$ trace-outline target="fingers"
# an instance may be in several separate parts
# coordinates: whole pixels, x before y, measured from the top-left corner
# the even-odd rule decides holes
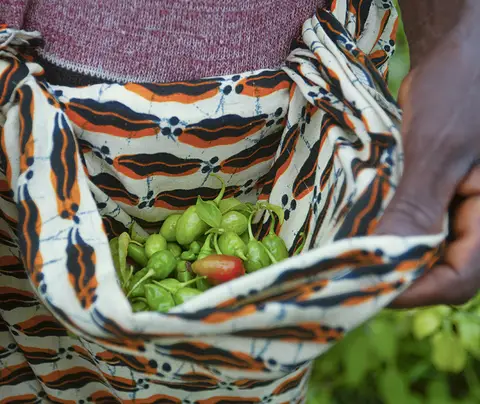
[[[399,91],[398,98],[398,104],[399,104],[401,108],[405,108],[405,103],[407,102],[410,91],[412,80],[414,75],[412,70],[402,81]]]
[[[375,229],[375,234],[383,235],[386,234],[402,236],[408,236],[432,234],[437,234],[441,233],[443,226],[445,209],[443,207],[441,202],[421,199],[419,194],[414,192],[422,186],[412,181],[402,181],[397,188],[396,192]]]
[[[467,243],[468,240],[472,239],[478,241],[478,254],[480,259],[480,193],[479,195],[470,197],[460,204],[452,220],[453,220],[452,227],[454,234],[456,240],[461,243]],[[452,255],[450,257],[452,263],[456,263],[460,257]],[[451,248],[447,248],[447,256],[448,256]],[[457,267],[461,267],[463,265],[456,265]],[[453,243],[452,247],[456,245]]]
[[[392,307],[397,308],[410,308],[443,304],[452,305],[457,305],[464,304],[476,295],[480,287],[480,263],[478,255],[480,237],[469,237],[463,240],[452,243],[447,253],[445,264],[436,266],[430,270],[423,276],[413,283],[407,291],[401,295],[392,303]],[[460,267],[456,267],[451,264],[452,258],[455,262],[455,265],[463,265]]]
[[[444,304],[462,304],[473,296],[470,290],[464,290],[464,284],[461,288],[457,285],[461,283],[456,272],[450,267],[446,265],[442,265],[434,268],[422,277],[417,280],[410,288],[396,299],[391,305],[391,307],[405,309],[410,308]]]
[[[458,189],[458,193],[463,196],[478,195],[480,194],[480,165],[476,165],[470,172],[463,181],[460,185]]]
[[[462,304],[474,297],[480,289],[480,195],[468,198],[457,210],[453,225],[456,240],[449,244],[446,251],[444,263],[433,268],[417,281],[404,293],[392,303],[392,307],[399,308],[408,308],[444,304]]]

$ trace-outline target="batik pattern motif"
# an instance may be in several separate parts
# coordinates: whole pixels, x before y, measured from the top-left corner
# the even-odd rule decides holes
[[[377,313],[435,261],[444,235],[406,238],[369,236],[391,197],[402,171],[402,150],[398,128],[402,115],[384,82],[394,45],[397,17],[390,0],[336,0],[329,10],[319,10],[306,23],[283,69],[257,71],[189,82],[115,85],[107,84],[76,88],[49,85],[42,77],[42,68],[27,56],[28,45],[39,35],[2,27],[0,57],[1,154],[0,159],[0,355],[2,367],[0,394],[2,403],[222,403],[304,403],[311,361],[323,353],[355,327]],[[126,230],[136,219],[139,231],[154,229],[167,214],[182,211],[200,196],[211,200],[218,191],[218,183],[208,174],[217,173],[227,182],[227,196],[236,196],[245,201],[266,200],[284,207],[286,221],[277,229],[293,252],[299,243],[299,232],[306,232],[308,252],[213,289],[165,314],[144,312],[133,314],[118,284],[107,239]],[[258,233],[265,232],[269,224],[258,223]]]

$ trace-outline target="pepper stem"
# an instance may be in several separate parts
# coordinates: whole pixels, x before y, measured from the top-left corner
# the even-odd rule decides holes
[[[180,282],[181,286],[172,288],[170,288],[166,286],[161,284],[161,282],[157,281],[153,281],[151,282],[158,286],[173,294],[180,289],[189,285],[196,282],[196,278],[186,282]]]
[[[198,254],[199,255],[202,253],[209,253],[211,250],[211,239],[213,235],[211,232],[206,238],[204,243]]]
[[[180,288],[186,287],[191,284],[195,283],[197,279],[206,279],[206,276],[202,276],[202,277],[192,279],[192,280],[181,283],[183,285]]]
[[[212,228],[210,229],[204,234],[208,236],[209,235],[213,233],[223,234],[224,233],[224,229],[220,228]]]
[[[243,261],[247,261],[248,260],[246,256],[241,251],[237,250],[235,252],[236,256],[243,260]]]
[[[271,235],[275,235],[275,216],[271,211],[270,213],[271,219],[272,221],[270,226],[269,233]]]
[[[279,263],[278,262],[275,258],[270,252],[267,248],[264,248],[265,251],[269,257],[273,264]]]
[[[133,291],[145,281],[155,274],[155,270],[153,268],[151,269],[150,269],[130,290],[126,296],[128,298]]]
[[[302,241],[300,245],[297,248],[293,254],[293,255],[297,255],[301,253],[302,252],[305,245],[306,241],[305,233],[304,232],[300,233],[300,234]]]
[[[216,233],[214,237],[214,247],[217,254],[222,255],[222,253],[219,247],[218,242],[218,233]]]
[[[252,227],[252,223],[253,217],[255,213],[256,212],[252,212],[250,215],[248,223],[248,228],[249,240],[251,241],[255,239],[253,235]]]
[[[218,207],[219,202],[222,200],[225,193],[226,188],[224,180],[219,176],[216,174],[212,173],[211,175],[218,179],[221,182],[222,186],[220,192],[214,200],[214,202]]]

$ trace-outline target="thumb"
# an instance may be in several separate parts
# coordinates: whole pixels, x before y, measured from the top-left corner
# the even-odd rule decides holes
[[[419,197],[419,193],[414,191],[421,187],[420,183],[416,186],[410,182],[402,179],[390,203],[385,210],[375,229],[375,234],[381,235],[413,236],[417,235],[436,234],[442,232],[447,203],[444,204],[437,201],[431,201]]]
[[[411,71],[406,75],[401,84],[399,89],[398,98],[398,104],[399,104],[401,108],[405,108],[405,105],[408,101],[408,97],[410,93],[411,85],[414,75],[414,71]]]
[[[466,197],[480,194],[480,165],[477,164],[470,170],[452,193],[438,194],[435,198],[431,192],[423,192],[424,189],[429,187],[424,181],[426,177],[413,173],[409,173],[408,166],[390,203],[386,209],[375,230],[375,234],[382,235],[390,235],[407,236],[431,234],[437,234],[441,232],[443,228],[444,219],[451,201],[455,192],[459,195]]]
[[[404,117],[402,125],[402,141],[407,150],[405,150],[404,171],[390,203],[376,226],[375,233],[380,235],[385,234],[403,236],[408,236],[430,234],[438,234],[443,230],[444,216],[447,211],[455,186],[446,187],[447,192],[437,192],[438,177],[436,173],[443,167],[426,167],[422,163],[423,152],[419,154],[422,144],[412,129],[413,106],[410,99],[412,88],[415,84],[416,70],[412,70],[403,80],[399,90],[398,103],[404,110]]]

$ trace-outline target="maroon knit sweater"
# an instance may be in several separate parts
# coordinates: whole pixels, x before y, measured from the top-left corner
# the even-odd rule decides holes
[[[303,22],[314,13],[316,7],[325,5],[326,0],[0,0],[0,21],[16,28],[39,31],[46,42],[40,54],[49,80],[54,83],[71,85],[98,82],[152,81],[163,82],[194,79],[216,75],[230,74],[263,68],[277,68],[287,56],[292,39],[299,34]]]

